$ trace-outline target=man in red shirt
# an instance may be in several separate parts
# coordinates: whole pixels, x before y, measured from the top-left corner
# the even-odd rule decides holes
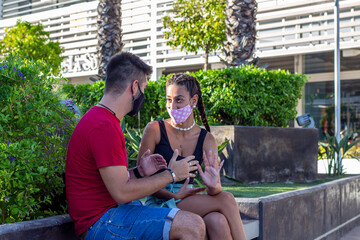
[[[173,182],[182,180],[194,174],[188,173],[197,169],[195,161],[191,161],[195,157],[188,157],[181,161],[175,161],[177,154],[176,149],[172,160],[167,167],[164,159],[159,154],[149,155],[149,151],[142,156],[141,165],[134,169],[129,170],[125,141],[120,125],[120,121],[126,114],[135,115],[142,107],[144,100],[144,92],[147,85],[147,78],[153,69],[133,54],[125,52],[114,56],[107,66],[105,89],[103,97],[99,103],[88,111],[78,123],[72,135],[68,148],[66,164],[66,190],[69,213],[73,220],[76,234],[83,239],[203,239],[205,235],[205,226],[201,216],[177,209],[157,208],[142,206],[141,202],[137,200],[154,193]],[[166,169],[154,175],[159,169]]]

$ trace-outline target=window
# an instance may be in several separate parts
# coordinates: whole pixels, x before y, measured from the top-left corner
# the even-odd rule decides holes
[[[319,130],[319,138],[323,140],[325,136],[324,132],[327,131],[330,135],[334,135],[334,82],[332,81],[308,83],[305,86],[305,112],[310,114],[314,119],[316,126]],[[345,80],[341,81],[341,131],[346,129],[356,131],[360,130],[360,79],[356,80]]]

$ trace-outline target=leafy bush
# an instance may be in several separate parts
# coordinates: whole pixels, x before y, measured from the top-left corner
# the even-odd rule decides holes
[[[32,24],[28,22],[24,21],[18,20],[16,24],[13,28],[9,29],[5,29],[5,34],[4,38],[0,42],[0,54],[4,56],[12,55],[23,58],[27,59],[31,59],[34,61],[41,60],[50,64],[51,70],[53,74],[58,74],[61,68],[61,63],[64,57],[60,56],[64,50],[60,46],[59,42],[50,41],[50,33],[45,31],[41,23]],[[42,68],[42,65],[38,66]]]
[[[248,65],[237,68],[216,69],[212,70],[190,73],[198,79],[201,85],[206,110],[209,122],[213,124],[241,125],[250,126],[269,126],[286,127],[290,119],[296,118],[296,108],[298,101],[301,97],[301,92],[306,80],[306,76],[299,74],[292,74],[288,71],[282,70],[270,70],[262,69]]]
[[[329,175],[333,174],[336,175],[340,175],[345,173],[343,167],[342,158],[355,158],[359,161],[359,156],[351,154],[351,149],[356,147],[356,145],[360,142],[360,138],[354,141],[351,140],[354,133],[351,131],[349,131],[341,138],[339,142],[336,140],[336,136],[331,136],[326,132],[325,132],[327,143],[319,142],[318,159],[326,159],[327,161],[328,167],[327,171]]]
[[[131,117],[127,116],[125,118],[128,127],[133,128],[144,128],[148,122],[152,120],[155,116],[156,117],[168,116],[163,114],[168,112],[165,111],[165,94],[166,96],[165,89],[166,78],[162,77],[159,81],[148,81],[148,85],[145,92],[145,102],[143,107],[140,112],[140,127],[139,124],[138,116]],[[90,85],[89,83],[76,85],[66,83],[62,85],[61,90],[62,93],[65,94],[66,98],[71,99],[76,101],[76,105],[79,106],[81,113],[84,114],[93,106],[97,104],[101,99],[103,95],[104,91],[105,83],[104,81],[98,81]]]
[[[11,58],[6,58],[0,64],[0,174],[0,223],[6,223],[39,218],[65,212],[66,204],[63,194],[64,184],[62,176],[64,171],[67,142],[71,135],[76,121],[73,112],[65,108],[60,102],[52,87],[58,82],[50,73],[50,65],[40,62],[33,62]]]
[[[216,69],[205,71],[200,71],[188,74],[195,76],[199,81],[201,85],[208,121],[213,125],[225,124],[230,125],[261,126],[269,126],[286,127],[290,119],[296,118],[296,108],[298,101],[301,97],[301,92],[304,85],[307,80],[305,75],[297,74],[293,74],[288,71],[282,70],[268,70],[250,66],[243,66],[239,68]],[[158,119],[167,118],[165,85],[167,80],[171,75],[163,76],[157,81],[149,81],[145,94],[146,101],[143,108],[140,113],[140,128],[145,127],[148,122],[154,119]],[[84,84],[75,86],[67,84],[63,86],[63,90],[66,94],[68,98],[75,99],[82,109],[86,110],[97,103],[100,99],[103,93],[104,82],[97,82],[94,84]],[[139,128],[138,117],[126,117],[126,122],[130,128]]]
[[[88,83],[84,84],[75,85],[67,83],[63,84],[62,83],[61,92],[65,94],[66,98],[74,100],[79,108],[81,113],[84,114],[93,106],[97,104],[101,99],[103,95],[104,91],[105,83],[104,81],[96,81],[95,83],[91,84]]]

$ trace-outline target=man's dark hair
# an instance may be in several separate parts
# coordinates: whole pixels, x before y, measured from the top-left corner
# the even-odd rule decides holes
[[[113,56],[110,60],[106,69],[105,93],[116,94],[122,94],[128,85],[128,84],[135,80],[138,80],[140,85],[152,72],[152,67],[148,65],[144,62],[137,56],[131,53],[127,52],[123,52]]]

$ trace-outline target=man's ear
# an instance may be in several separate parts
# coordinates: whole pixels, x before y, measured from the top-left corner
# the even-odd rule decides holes
[[[131,84],[131,88],[133,96],[137,91],[139,82],[138,80],[134,80]]]

